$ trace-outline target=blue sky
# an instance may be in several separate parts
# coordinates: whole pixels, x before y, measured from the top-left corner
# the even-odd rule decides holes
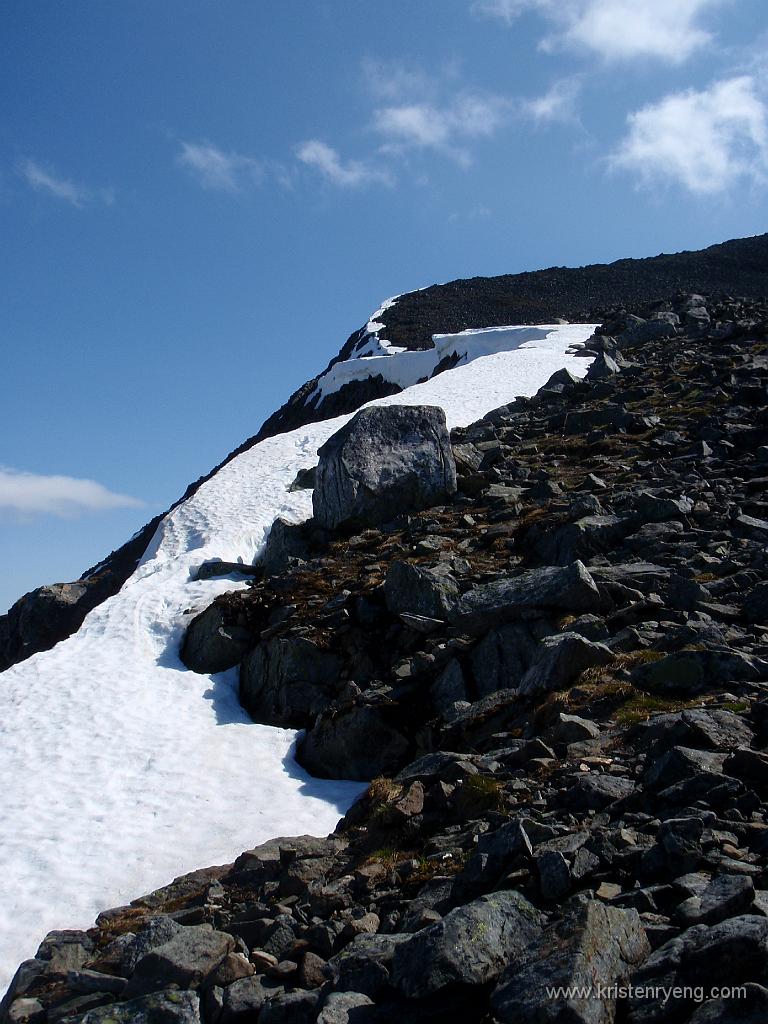
[[[34,585],[75,577],[122,541],[255,430],[295,387],[319,370],[385,297],[435,281],[676,251],[766,230],[768,162],[768,28],[763,0],[280,0],[7,0],[0,9],[0,298],[3,362],[0,384],[0,611]]]

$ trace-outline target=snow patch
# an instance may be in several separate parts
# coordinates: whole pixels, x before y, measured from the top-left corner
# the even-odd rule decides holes
[[[532,342],[543,340],[556,328],[553,324],[527,327],[513,326],[468,330],[454,334],[434,335],[432,349],[412,351],[390,345],[375,334],[367,335],[362,346],[356,346],[354,357],[334,364],[319,378],[315,388],[306,400],[307,404],[318,405],[327,397],[351,382],[364,380],[381,375],[384,381],[406,388],[431,377],[440,363],[448,357],[459,363],[467,363],[490,354],[516,350]]]

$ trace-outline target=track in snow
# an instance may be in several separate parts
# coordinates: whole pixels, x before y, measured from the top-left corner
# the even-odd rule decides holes
[[[32,956],[48,929],[89,927],[100,910],[123,903],[200,866],[229,862],[241,851],[276,835],[328,834],[362,788],[358,783],[313,780],[292,758],[295,733],[252,723],[236,701],[236,671],[207,677],[185,670],[176,655],[185,622],[220,593],[243,585],[230,579],[190,582],[191,572],[207,559],[252,562],[277,515],[299,521],[311,515],[311,493],[287,491],[298,470],[315,464],[317,448],[350,417],[344,416],[266,439],[230,462],[164,519],[140,567],[117,594],[89,614],[79,632],[50,651],[39,654],[0,675],[0,879],[0,993],[20,960]],[[592,334],[593,324],[536,329],[540,337],[519,344],[525,328],[505,330],[511,350],[488,355],[373,404],[438,404],[445,409],[449,426],[466,425],[518,395],[531,395],[562,365],[583,376],[589,362],[566,355],[566,348]],[[472,343],[464,331],[460,344]]]

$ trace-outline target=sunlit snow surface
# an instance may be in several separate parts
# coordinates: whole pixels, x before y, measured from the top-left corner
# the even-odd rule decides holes
[[[184,669],[176,656],[184,624],[219,593],[242,586],[231,579],[190,582],[191,572],[209,558],[251,563],[276,515],[299,521],[311,515],[311,492],[286,490],[299,469],[315,464],[317,448],[350,417],[346,416],[294,430],[258,444],[228,464],[164,519],[140,567],[117,595],[90,613],[76,636],[0,674],[0,993],[20,960],[32,956],[48,929],[89,927],[98,911],[127,901],[201,866],[231,861],[239,852],[276,835],[328,834],[360,790],[360,784],[312,780],[291,758],[295,733],[251,723],[237,703],[235,671],[205,678]],[[562,365],[583,376],[589,362],[565,354],[569,345],[586,340],[593,326],[574,325],[549,328],[505,329],[507,351],[487,355],[375,404],[436,404],[444,407],[450,427],[467,424],[518,395],[530,395]],[[460,345],[473,342],[464,332]]]

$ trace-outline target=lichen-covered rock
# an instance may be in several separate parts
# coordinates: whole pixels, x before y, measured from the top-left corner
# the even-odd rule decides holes
[[[453,984],[481,985],[495,979],[510,961],[520,956],[541,932],[541,916],[527,900],[515,891],[500,891],[480,898],[447,914],[444,919],[422,930],[395,949],[392,974],[394,985],[408,998],[422,998]]]
[[[556,925],[546,931],[521,960],[512,963],[505,972],[491,998],[494,1019],[500,1024],[607,1024],[613,1024],[618,1000],[610,988],[626,982],[631,970],[643,962],[651,951],[637,911],[604,906],[594,899],[574,908]],[[552,990],[573,989],[570,995],[552,996]]]

